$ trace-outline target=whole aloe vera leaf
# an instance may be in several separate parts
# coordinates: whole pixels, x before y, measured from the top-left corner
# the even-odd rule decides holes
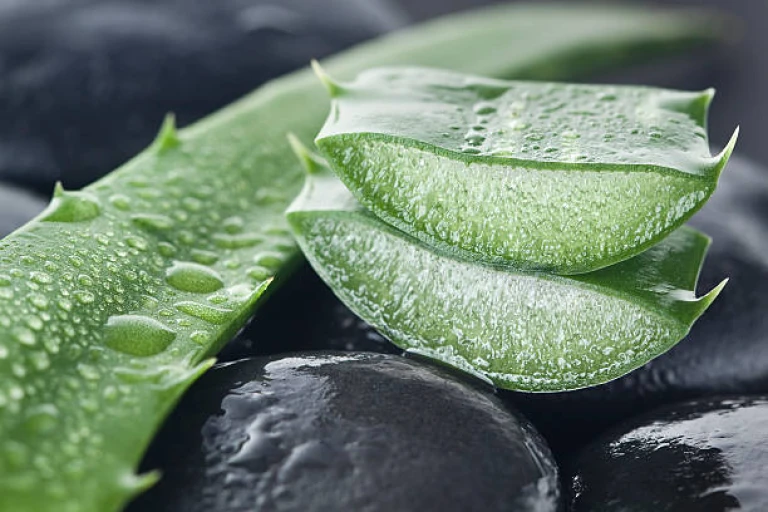
[[[397,345],[489,380],[499,387],[528,392],[566,391],[600,384],[623,375],[655,358],[679,342],[724,287],[726,280],[701,298],[695,296],[695,285],[710,239],[689,227],[682,227],[643,253],[608,268],[576,276],[521,272],[453,258],[395,229],[361,207],[346,188],[321,162],[304,153],[302,158],[310,171],[303,191],[288,210],[287,218],[308,261],[344,304]]]
[[[282,213],[301,188],[303,174],[283,136],[290,129],[307,139],[316,134],[327,111],[327,99],[310,71],[303,70],[266,85],[230,107],[177,134],[167,124],[155,145],[115,172],[81,192],[58,192],[49,211],[0,243],[0,512],[102,512],[120,509],[127,500],[151,484],[157,475],[138,477],[133,473],[145,448],[167,412],[193,380],[210,364],[209,358],[251,315],[265,283],[278,272],[286,276],[299,255]],[[594,68],[595,63],[616,64],[648,50],[662,51],[712,39],[711,19],[665,11],[564,7],[560,10],[518,4],[449,17],[365,45],[330,60],[329,69],[345,77],[370,66],[405,63],[445,67],[500,76],[547,68],[548,63],[568,62],[551,70],[564,76]],[[544,26],[554,34],[542,38]]]
[[[714,91],[685,92],[645,87],[571,84],[496,80],[438,70],[411,68],[383,68],[365,72],[350,84],[336,84],[315,67],[333,95],[331,115],[315,141],[337,174],[362,204],[382,219],[431,246],[468,258],[525,270],[543,270],[563,274],[585,273],[622,261],[647,249],[684,223],[710,197],[736,141],[736,134],[720,156],[710,156],[705,126],[707,110]]]

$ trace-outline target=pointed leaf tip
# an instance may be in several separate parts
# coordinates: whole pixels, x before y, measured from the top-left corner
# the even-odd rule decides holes
[[[287,136],[289,142],[294,153],[300,161],[306,173],[309,175],[317,174],[323,170],[325,166],[325,162],[298,139],[296,135],[292,133],[288,133]]]
[[[738,139],[741,127],[737,126],[725,147],[720,153],[713,158],[713,172],[716,178],[719,176],[725,167],[730,158]]]
[[[338,96],[343,92],[344,88],[340,83],[335,80],[325,71],[317,60],[313,59],[311,62],[311,66],[315,74],[320,80],[325,87],[332,99],[333,98]]]
[[[56,181],[55,186],[54,184],[53,198],[58,198],[64,195],[65,191],[65,190],[61,181]]]
[[[155,140],[154,145],[159,152],[161,152],[179,146],[181,142],[178,136],[175,119],[175,115],[172,113],[168,113],[165,117],[162,125]]]

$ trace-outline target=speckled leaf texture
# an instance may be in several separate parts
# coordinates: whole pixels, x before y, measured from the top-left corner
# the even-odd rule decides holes
[[[503,388],[533,392],[564,391],[604,383],[625,374],[669,349],[687,334],[691,326],[717,296],[726,280],[700,299],[695,296],[695,284],[710,239],[691,228],[681,227],[655,246],[626,261],[595,272],[569,277],[543,273],[528,273],[456,259],[393,228],[360,206],[341,182],[316,161],[306,161],[312,170],[304,189],[288,211],[288,219],[305,254],[314,269],[348,307],[400,347],[468,371]]]
[[[59,190],[49,211],[0,243],[0,512],[108,512],[118,510],[156,477],[135,477],[135,469],[155,430],[182,393],[210,363],[210,357],[252,315],[262,290],[274,275],[287,275],[299,255],[282,213],[301,188],[303,174],[284,137],[290,129],[306,140],[315,135],[328,111],[326,95],[307,69],[270,83],[230,107],[177,134],[168,123],[155,145],[112,174],[78,193]],[[650,51],[669,51],[714,38],[710,17],[627,8],[543,7],[517,4],[446,18],[367,44],[328,61],[329,71],[347,78],[372,65],[408,64],[437,66],[498,76],[567,76],[646,55]]]
[[[334,169],[360,202],[387,222],[430,245],[461,256],[524,270],[541,270],[564,274],[584,273],[622,261],[650,247],[682,224],[709,199],[735,143],[736,134],[722,155],[710,157],[705,126],[707,109],[714,91],[685,92],[644,87],[568,84],[495,80],[430,69],[392,68],[367,71],[350,84],[337,84],[318,71],[333,94],[331,114],[315,142]]]

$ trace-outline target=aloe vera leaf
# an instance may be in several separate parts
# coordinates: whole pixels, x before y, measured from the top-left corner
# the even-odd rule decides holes
[[[344,304],[398,346],[477,375],[503,388],[532,392],[564,391],[601,384],[623,375],[663,353],[682,339],[723,288],[725,281],[700,298],[695,297],[695,285],[710,239],[689,227],[682,227],[643,253],[608,268],[576,276],[560,276],[544,273],[529,273],[456,259],[395,229],[361,207],[343,184],[318,160],[299,150],[309,173],[304,190],[288,210],[287,218],[308,261]]]
[[[183,391],[210,363],[209,358],[252,313],[265,282],[279,271],[286,276],[298,255],[282,213],[301,188],[303,175],[283,136],[289,129],[308,139],[317,132],[328,109],[325,95],[310,72],[303,70],[268,84],[232,106],[177,134],[167,123],[155,145],[107,177],[81,192],[59,191],[47,213],[0,242],[0,490],[0,512],[102,512],[120,509],[127,500],[151,484],[157,475],[134,476],[134,470],[154,431]],[[631,8],[601,9],[564,7],[562,12],[536,6],[504,6],[443,19],[360,47],[330,60],[328,68],[342,76],[356,73],[368,66],[401,63],[448,67],[473,72],[502,75],[525,72],[568,57],[568,65],[555,69],[564,76],[594,67],[597,61],[613,64],[635,56],[631,49],[662,51],[712,38],[709,18]],[[540,38],[543,25],[555,31],[556,37]],[[219,278],[223,284],[220,292],[208,292]]]
[[[336,84],[316,65],[318,73],[333,95],[331,113],[315,142],[337,174],[363,205],[387,222],[430,245],[463,257],[525,270],[541,270],[564,274],[578,274],[602,268],[642,252],[683,224],[710,197],[736,141],[736,133],[721,155],[710,157],[705,126],[707,109],[714,91],[686,92],[644,87],[571,84],[494,80],[444,71],[414,68],[386,68],[367,71],[350,84]]]

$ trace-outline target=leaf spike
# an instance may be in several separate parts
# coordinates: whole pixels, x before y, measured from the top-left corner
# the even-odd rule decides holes
[[[729,141],[725,147],[717,156],[713,157],[713,161],[712,172],[715,177],[719,177],[719,176],[725,167],[734,149],[739,136],[740,128],[738,125],[734,131]]]
[[[720,294],[729,281],[729,278],[725,278],[716,286],[706,294],[696,299],[696,307],[691,312],[691,321],[693,321],[704,313]]]
[[[178,136],[175,119],[175,115],[172,113],[167,113],[153,145],[159,154],[167,150],[174,148],[180,145],[181,141]]]
[[[346,88],[330,76],[322,67],[316,59],[312,59],[311,66],[315,74],[326,88],[332,99],[340,95]]]
[[[57,180],[54,186],[53,194],[53,198],[57,198],[62,197],[65,193],[66,192],[61,181]]]
[[[127,483],[127,487],[133,497],[146,491],[155,485],[161,479],[161,472],[157,470],[155,470],[139,475],[131,475],[130,479]]]
[[[326,166],[325,162],[316,154],[300,141],[296,135],[288,132],[287,137],[293,151],[301,163],[307,175],[313,175],[318,174],[325,170]]]

